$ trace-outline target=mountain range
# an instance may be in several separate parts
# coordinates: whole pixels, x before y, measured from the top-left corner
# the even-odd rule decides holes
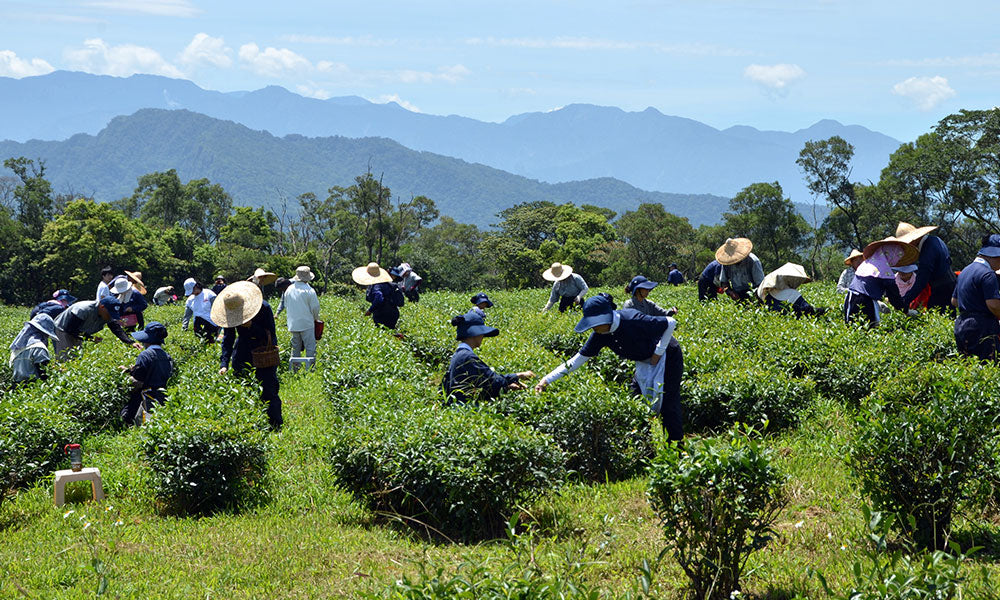
[[[824,120],[794,132],[762,131],[742,125],[720,130],[694,120],[663,114],[653,108],[629,113],[618,108],[576,104],[551,111],[515,115],[498,124],[459,116],[440,116],[411,112],[394,103],[376,104],[354,95],[323,100],[302,97],[276,85],[251,92],[221,92],[206,90],[189,81],[149,75],[122,78],[56,70],[48,75],[18,79],[0,78],[0,138],[23,142],[30,139],[63,140],[77,133],[97,134],[115,118],[145,108],[184,109],[237,123],[278,136],[299,135],[310,137],[389,138],[408,148],[461,159],[544,182],[557,183],[613,177],[637,188],[662,192],[731,196],[750,183],[778,181],[795,203],[812,202],[795,162],[804,142],[839,135],[856,147],[852,176],[858,181],[875,180],[901,142],[863,127]],[[395,165],[377,165],[389,173]]]

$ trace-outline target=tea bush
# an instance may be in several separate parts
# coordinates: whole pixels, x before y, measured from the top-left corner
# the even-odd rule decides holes
[[[47,400],[32,399],[25,395],[14,401],[0,401],[0,500],[15,488],[29,483],[41,476],[52,471],[60,462],[64,462],[63,445],[76,441],[81,433],[79,423],[72,419],[69,414]]]
[[[689,442],[682,451],[671,445],[663,449],[650,469],[648,498],[662,525],[667,543],[690,582],[690,590],[694,597],[712,600],[729,598],[740,589],[739,581],[749,554],[765,547],[774,533],[772,527],[786,500],[783,488],[786,479],[772,463],[771,452],[758,441],[753,430],[737,425],[722,437]]]
[[[989,496],[988,482],[993,481],[998,447],[997,412],[1000,372],[995,366],[955,360],[944,363],[916,365],[883,382],[877,387],[869,407],[856,416],[857,431],[850,454],[850,464],[862,484],[863,493],[869,497],[876,510],[892,514],[903,533],[925,548],[945,548],[954,513],[961,503],[980,506]]]

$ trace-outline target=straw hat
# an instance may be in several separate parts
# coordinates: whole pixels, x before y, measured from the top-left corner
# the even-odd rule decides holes
[[[554,262],[548,270],[544,271],[542,275],[544,280],[555,282],[563,280],[569,277],[573,272],[573,267],[558,262]]]
[[[812,281],[802,265],[791,263],[785,263],[783,266],[767,274],[757,289],[758,296],[763,300],[772,289],[779,288],[794,289],[803,284]]]
[[[352,279],[360,285],[373,285],[379,283],[387,283],[393,281],[388,272],[380,267],[377,263],[372,262],[365,266],[356,268],[352,273]]]
[[[917,261],[919,257],[919,250],[911,244],[891,236],[881,240],[872,242],[866,246],[863,252],[863,256],[867,259],[871,257],[877,249],[889,244],[899,245],[905,251],[902,257],[896,264],[891,266],[899,266],[911,264]]]
[[[141,295],[146,295],[147,291],[142,281],[142,272],[130,272],[126,270],[124,272],[127,278]]]
[[[895,237],[905,242],[912,244],[924,236],[939,228],[936,226],[926,226],[918,228],[911,224],[901,221],[897,226]]]
[[[311,270],[309,266],[299,266],[296,270],[296,275],[290,280],[296,282],[309,282],[315,279],[315,276]]]
[[[261,287],[263,287],[274,283],[277,278],[276,274],[266,271],[261,268],[257,268],[252,276],[247,280]]]
[[[716,260],[721,264],[725,266],[736,264],[748,257],[754,247],[751,240],[747,238],[730,238],[715,252]]]
[[[860,251],[856,249],[852,249],[850,254],[844,259],[845,266],[849,265],[855,258],[863,257],[864,255]]]
[[[258,286],[249,281],[240,281],[230,285],[220,292],[212,304],[211,315],[211,320],[217,325],[224,328],[236,327],[248,322],[259,312],[263,303],[263,295]]]

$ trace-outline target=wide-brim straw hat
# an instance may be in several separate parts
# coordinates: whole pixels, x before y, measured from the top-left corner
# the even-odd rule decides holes
[[[142,281],[142,272],[130,272],[126,270],[124,272],[127,278],[141,295],[147,295],[147,290]]]
[[[932,226],[916,227],[909,223],[900,221],[897,226],[895,238],[912,244],[924,236],[937,229],[937,226]]]
[[[571,276],[573,272],[573,268],[571,266],[556,262],[551,265],[551,267],[542,273],[543,279],[553,282],[561,281]]]
[[[752,251],[753,247],[752,241],[747,238],[729,238],[715,253],[716,259],[719,263],[725,266],[736,264],[748,257]]]
[[[763,300],[771,290],[777,288],[783,283],[783,288],[794,289],[803,284],[813,280],[806,272],[802,265],[791,263],[785,263],[783,266],[767,274],[757,289],[758,296]]]
[[[277,278],[277,274],[269,272],[261,268],[257,268],[252,276],[248,278],[248,281],[252,282],[262,287],[273,284]]]
[[[300,266],[297,267],[295,276],[290,280],[297,282],[309,282],[314,280],[315,276],[311,270],[309,266]]]
[[[259,312],[263,303],[263,294],[257,285],[249,281],[240,281],[229,285],[219,293],[212,304],[211,317],[213,323],[224,328],[236,327],[248,322]]]
[[[845,267],[847,266],[855,259],[864,256],[862,252],[856,249],[852,249],[850,253],[844,260]]]
[[[871,243],[866,246],[863,252],[864,259],[869,259],[875,251],[883,246],[890,244],[898,245],[903,248],[904,254],[895,265],[889,266],[899,266],[911,264],[917,261],[919,257],[919,250],[912,244],[891,236]]]
[[[372,285],[380,283],[387,283],[393,281],[388,272],[380,267],[377,263],[371,262],[366,266],[358,267],[352,271],[352,277],[353,281],[360,285]]]

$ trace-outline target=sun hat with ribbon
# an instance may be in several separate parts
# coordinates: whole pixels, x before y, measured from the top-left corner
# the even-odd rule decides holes
[[[753,247],[752,241],[747,238],[728,238],[724,244],[717,249],[715,256],[717,261],[724,266],[734,265],[747,258],[752,251]]]
[[[849,266],[852,261],[857,258],[863,258],[862,252],[856,249],[852,249],[850,253],[844,260],[845,266]]]
[[[485,303],[487,308],[493,307],[494,305],[488,297],[486,293],[480,292],[471,298],[471,303],[477,306],[482,303]]]
[[[261,287],[273,284],[277,280],[277,275],[271,272],[266,271],[261,268],[257,268],[252,276],[250,276],[247,281],[254,283]]]
[[[626,292],[633,294],[639,289],[648,289],[650,290],[658,286],[658,283],[650,280],[643,276],[639,275],[634,277],[626,287]]]
[[[309,266],[301,266],[297,267],[295,276],[291,278],[291,281],[296,282],[309,282],[314,280],[315,276],[311,270]]]
[[[167,327],[160,322],[154,321],[147,324],[143,330],[132,333],[131,335],[136,341],[153,345],[160,344],[164,341],[167,336]]]
[[[499,334],[499,330],[497,328],[486,326],[483,317],[474,309],[463,315],[457,316],[451,320],[451,324],[457,327],[456,340],[460,340],[481,335],[487,337],[493,337]]]
[[[126,277],[141,295],[146,295],[147,291],[142,281],[142,273],[138,271],[132,272],[125,270],[124,272]]]
[[[257,315],[263,303],[263,296],[259,287],[254,283],[247,281],[240,281],[229,285],[219,293],[212,305],[211,312],[211,319],[214,324],[224,328],[236,327],[245,324]]]
[[[616,307],[611,296],[606,293],[601,293],[588,299],[584,302],[582,310],[583,316],[574,329],[577,333],[582,333],[594,327],[599,325],[612,323],[614,318],[613,314]]]
[[[573,267],[558,262],[554,262],[542,275],[544,280],[555,282],[563,280],[571,276],[573,272]]]
[[[916,227],[909,223],[902,221],[898,223],[894,237],[911,244],[916,242],[924,236],[937,229],[937,226],[932,226]]]
[[[803,284],[813,280],[806,272],[802,265],[791,263],[785,263],[783,266],[771,272],[766,275],[757,289],[758,297],[763,301],[772,290],[794,289]]]
[[[377,263],[372,262],[365,266],[359,267],[353,270],[352,275],[352,280],[360,285],[372,285],[380,283],[387,283],[393,281],[388,272],[380,267]]]

